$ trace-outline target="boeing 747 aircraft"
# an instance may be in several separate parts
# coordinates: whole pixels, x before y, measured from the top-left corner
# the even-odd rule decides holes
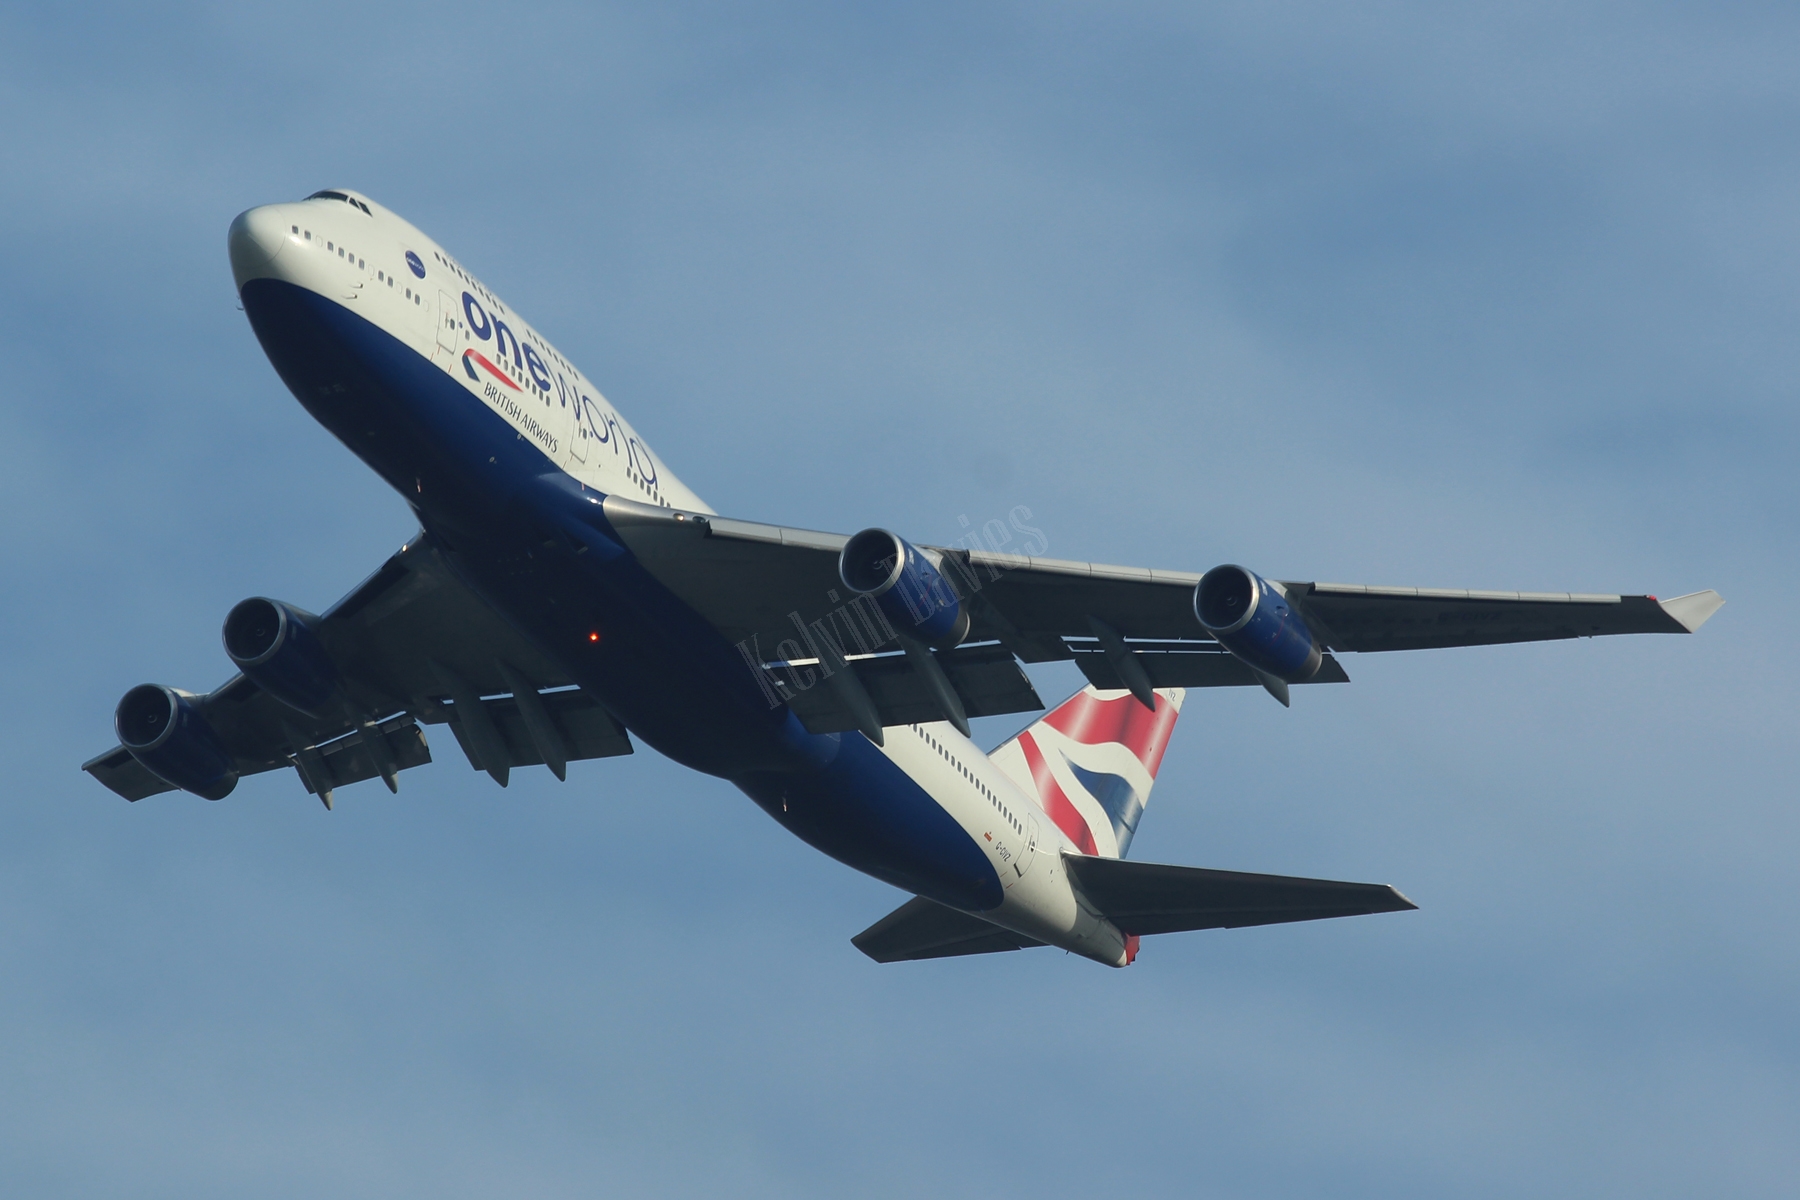
[[[1143,935],[1412,909],[1393,887],[1142,863],[1126,857],[1187,688],[1260,686],[1286,705],[1292,685],[1348,681],[1339,654],[1695,630],[1723,603],[1711,590],[1678,597],[1487,592],[1276,581],[1234,564],[1196,574],[1045,559],[1028,511],[1014,510],[1006,541],[933,548],[876,527],[846,537],[719,516],[674,475],[584,375],[449,253],[397,215],[352,190],[324,190],[298,202],[251,208],[229,226],[229,257],[245,314],[276,372],[306,410],[399,492],[419,517],[420,533],[322,615],[268,597],[243,600],[224,619],[223,644],[239,673],[205,695],[149,683],[127,691],[114,714],[119,743],[83,768],[128,801],[178,789],[218,801],[246,775],[287,767],[330,810],[337,789],[378,777],[393,791],[400,773],[431,760],[424,726],[446,726],[470,764],[504,787],[513,768],[542,765],[563,780],[569,761],[632,753],[635,737],[680,764],[729,781],[804,842],[915,897],[851,940],[878,962],[1055,946],[1114,967],[1131,963]],[[1073,661],[1090,685],[989,754],[970,741],[968,718],[1044,709],[1020,662]]]

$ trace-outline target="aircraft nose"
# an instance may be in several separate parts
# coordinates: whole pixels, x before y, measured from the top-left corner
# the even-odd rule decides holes
[[[278,206],[263,206],[244,211],[233,220],[228,233],[228,247],[235,283],[240,290],[248,280],[266,275],[286,244],[287,225]]]

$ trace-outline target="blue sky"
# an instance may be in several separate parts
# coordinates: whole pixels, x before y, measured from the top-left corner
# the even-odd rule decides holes
[[[1,10],[0,342],[11,368],[0,413],[5,802],[0,821],[0,1172],[16,1195],[235,1197],[1150,1195],[1434,1197],[1788,1195],[1800,1168],[1794,713],[1800,259],[1800,20],[1785,6],[1354,5],[470,6],[11,6]],[[112,704],[144,679],[204,690],[229,675],[217,628],[245,595],[326,606],[413,532],[406,508],[285,394],[235,307],[223,237],[238,210],[333,185],[358,187],[430,231],[583,367],[685,481],[728,514],[846,532],[877,522],[931,542],[1026,504],[1055,556],[1199,570],[1226,560],[1295,580],[1728,596],[1702,635],[1355,658],[1350,687],[1302,689],[1291,712],[1247,691],[1192,696],[1133,852],[1136,858],[1394,883],[1422,906],[1412,915],[1155,939],[1123,973],[1048,952],[877,968],[847,940],[903,898],[792,841],[733,790],[644,753],[491,785],[446,744],[392,796],[362,784],[327,815],[290,775],[256,777],[218,805],[179,795],[126,806],[75,769],[109,744]],[[1077,684],[1056,667],[1036,672],[1046,699]]]

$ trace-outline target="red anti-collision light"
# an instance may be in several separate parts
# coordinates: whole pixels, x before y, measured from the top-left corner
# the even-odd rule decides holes
[[[600,635],[598,631],[592,631],[588,636],[589,643],[598,643],[600,640]]]

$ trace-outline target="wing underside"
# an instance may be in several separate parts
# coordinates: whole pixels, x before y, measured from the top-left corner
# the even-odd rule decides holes
[[[771,686],[816,733],[857,728],[859,720],[840,687],[817,687],[841,653],[886,725],[946,716],[894,647],[868,646],[836,570],[846,536],[670,510],[613,498],[605,501],[606,518],[650,571],[770,673]],[[1268,686],[1270,681],[1219,645],[1199,626],[1192,605],[1199,574],[1057,560],[953,547],[926,547],[972,614],[967,643],[936,657],[972,715],[1038,710],[1042,706],[1016,662],[1072,661],[1099,689],[1129,688],[1134,675],[1150,687]],[[1321,669],[1308,683],[1348,682],[1335,653],[1437,648],[1625,634],[1693,632],[1723,601],[1707,591],[1663,602],[1649,596],[1466,591],[1287,582],[1277,585],[1305,619],[1324,651]]]
[[[326,716],[310,716],[279,702],[241,673],[196,701],[243,776],[292,766],[306,790],[329,802],[334,789],[379,776],[393,787],[399,773],[432,760],[423,725],[446,725],[472,766],[505,784],[512,768],[545,764],[560,776],[570,761],[632,753],[631,739],[621,724],[458,580],[429,540],[421,534],[315,622],[318,635],[334,662],[344,666],[342,707]],[[128,801],[174,790],[117,745],[82,768]]]
[[[807,728],[819,733],[1039,710],[1044,706],[1019,663],[1070,661],[1099,689],[1148,689],[1272,685],[1202,631],[1191,608],[1198,575],[948,548],[925,548],[970,609],[971,633],[963,645],[910,658],[891,641],[876,645],[838,579],[837,562],[846,537],[606,498],[606,520],[653,575],[736,645],[774,704],[787,703]],[[308,789],[328,799],[334,787],[379,776],[393,786],[397,773],[430,760],[422,725],[448,724],[471,764],[504,784],[510,768],[543,763],[561,776],[568,761],[632,752],[629,736],[614,718],[460,581],[428,538],[421,534],[318,620],[318,634],[335,662],[347,665],[343,711],[316,718],[284,706],[241,674],[197,700],[244,775],[292,765]],[[1336,653],[1435,648],[1634,633],[1693,632],[1723,601],[1710,591],[1664,601],[1648,596],[1451,591],[1290,582],[1277,585],[1313,630],[1325,654],[1310,683],[1346,682]],[[116,746],[83,768],[129,800],[172,789]]]

